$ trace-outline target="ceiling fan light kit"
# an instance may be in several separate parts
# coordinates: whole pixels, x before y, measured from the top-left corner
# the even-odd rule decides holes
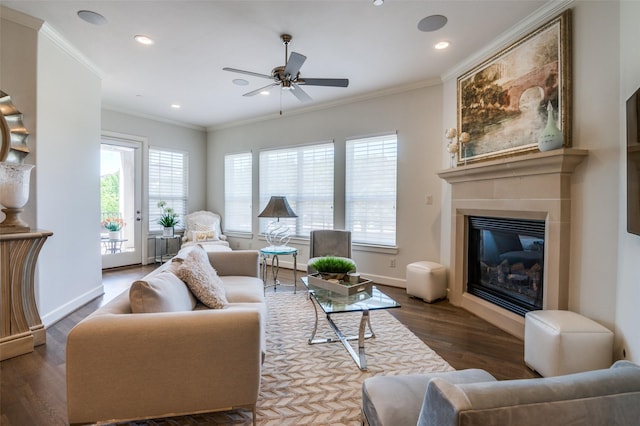
[[[285,65],[274,67],[269,75],[233,68],[226,67],[222,70],[262,78],[274,81],[268,85],[246,93],[243,95],[248,97],[267,92],[277,86],[292,93],[300,102],[310,102],[312,99],[300,86],[348,87],[349,79],[319,78],[302,78],[300,75],[300,70],[307,58],[306,56],[295,52],[288,53],[288,46],[292,39],[292,36],[288,34],[282,34],[281,39],[285,47]]]

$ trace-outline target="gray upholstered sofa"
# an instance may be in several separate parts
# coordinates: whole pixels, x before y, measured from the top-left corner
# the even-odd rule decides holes
[[[259,390],[262,363],[265,349],[266,308],[263,283],[259,276],[259,262],[258,251],[240,251],[207,252],[210,262],[222,280],[228,304],[224,309],[209,309],[196,302],[189,290],[172,272],[178,259],[166,263],[142,279],[134,282],[130,288],[76,325],[68,335],[66,357],[68,417],[71,424],[83,424],[103,421],[154,418],[238,408],[248,408],[254,412]],[[132,313],[141,310],[152,313]]]
[[[476,369],[422,375],[378,376],[365,380],[362,387],[363,401],[363,422],[372,426],[392,426],[415,425],[423,426],[482,425],[555,426],[578,425],[638,425],[640,421],[640,366],[627,361],[617,361],[611,368],[546,378],[498,381],[485,371]]]

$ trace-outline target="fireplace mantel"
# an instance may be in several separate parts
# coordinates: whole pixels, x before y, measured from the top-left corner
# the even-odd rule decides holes
[[[545,220],[545,232],[544,309],[568,309],[569,266],[570,254],[571,177],[576,168],[588,155],[588,150],[564,148],[556,150],[528,154],[463,165],[438,172],[438,176],[451,184],[451,246],[449,282],[449,299],[452,304],[462,307],[516,336],[524,338],[524,318],[470,294],[466,292],[467,215]]]
[[[572,173],[588,154],[587,150],[565,148],[561,149],[518,156],[506,157],[502,159],[470,164],[448,169],[438,172],[438,176],[450,183],[456,183],[481,179],[497,179],[509,177],[539,175],[553,173]]]

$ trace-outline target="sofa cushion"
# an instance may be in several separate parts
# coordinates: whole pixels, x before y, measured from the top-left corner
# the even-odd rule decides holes
[[[221,278],[224,288],[226,297],[229,303],[265,303],[264,288],[264,283],[260,278],[243,276],[222,276]]]
[[[228,304],[222,282],[216,271],[209,262],[207,254],[201,246],[195,246],[186,256],[178,268],[176,273],[178,277],[184,281],[196,297],[200,301],[210,308],[217,309],[224,308]]]
[[[196,304],[195,298],[182,280],[172,273],[168,271],[163,272],[146,277],[142,280],[138,280],[133,282],[129,290],[129,299],[132,313],[138,313],[171,312],[193,310]]]

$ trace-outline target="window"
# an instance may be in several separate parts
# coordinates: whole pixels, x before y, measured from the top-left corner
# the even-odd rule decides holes
[[[252,152],[247,153],[229,154],[225,156],[224,184],[225,192],[225,231],[247,232],[251,232],[252,228]]]
[[[311,229],[333,229],[334,155],[334,146],[333,142],[317,144],[280,149],[261,151],[259,159],[260,179],[260,212],[265,207],[272,195],[279,195],[286,196],[291,207],[297,215],[297,218],[283,219],[292,231],[292,235],[307,237]],[[274,219],[260,219],[260,232],[264,234],[267,224]]]
[[[346,215],[346,226],[352,233],[352,241],[356,243],[363,243],[390,246],[395,246],[396,242],[397,145],[397,138],[395,134],[348,140],[346,144],[346,173],[345,177]]]
[[[162,226],[158,222],[162,211],[157,205],[159,201],[165,201],[179,216],[180,222],[176,228],[180,230],[184,229],[184,218],[187,213],[187,207],[188,185],[187,181],[188,173],[188,156],[186,152],[163,149],[159,149],[149,148],[149,186],[148,190],[149,194],[149,232],[162,230]]]

